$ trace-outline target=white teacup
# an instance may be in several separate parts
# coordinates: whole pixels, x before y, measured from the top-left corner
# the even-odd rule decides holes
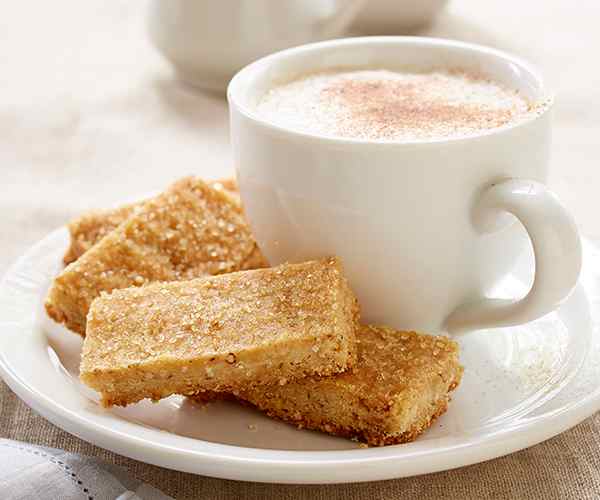
[[[231,118],[231,135],[239,184],[247,215],[261,248],[272,264],[339,255],[360,301],[364,320],[401,328],[428,331],[450,331],[521,324],[553,311],[574,288],[581,268],[581,246],[575,223],[557,199],[543,184],[547,178],[551,117],[551,99],[538,72],[525,62],[497,50],[453,41],[410,37],[373,37],[331,41],[298,47],[268,56],[244,68],[233,79],[228,90]],[[546,110],[522,121],[462,138],[405,142],[388,142],[325,137],[295,131],[270,123],[256,113],[254,104],[275,82],[330,68],[403,67],[446,67],[477,71],[518,90],[532,101],[549,101]],[[535,257],[535,281],[526,297],[507,301],[485,297],[510,271],[519,255],[528,249],[531,240]]]

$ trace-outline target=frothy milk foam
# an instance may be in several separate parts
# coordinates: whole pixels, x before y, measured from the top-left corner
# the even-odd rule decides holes
[[[257,103],[256,112],[264,118],[285,127],[313,134],[362,139],[402,141],[420,139],[451,138],[471,135],[521,120],[534,110],[534,106],[517,91],[485,78],[462,71],[434,71],[422,73],[374,69],[368,70],[334,71],[306,75],[288,83],[272,87]]]

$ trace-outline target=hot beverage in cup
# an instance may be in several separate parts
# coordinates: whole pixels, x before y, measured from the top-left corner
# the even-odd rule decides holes
[[[382,69],[360,69],[351,71],[332,71],[307,75],[269,89],[256,105],[257,113],[276,124],[305,132],[327,136],[372,140],[407,141],[418,139],[435,139],[467,136],[520,121],[539,110],[542,104],[532,102],[518,91],[483,76],[457,69],[417,72]]]
[[[422,331],[456,331],[518,324],[533,320],[555,309],[567,297],[577,281],[581,263],[581,251],[577,228],[566,210],[546,186],[550,146],[552,97],[536,69],[518,58],[490,48],[448,40],[408,37],[366,37],[317,43],[283,51],[257,61],[236,74],[228,89],[234,160],[245,210],[259,245],[272,265],[338,255],[361,304],[362,318],[366,322]],[[536,273],[530,291],[522,297],[503,297],[502,280],[510,275],[518,258],[528,259]]]

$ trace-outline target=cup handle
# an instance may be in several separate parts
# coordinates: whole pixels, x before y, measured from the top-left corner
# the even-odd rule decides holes
[[[535,259],[535,273],[533,285],[527,295],[520,300],[486,299],[461,305],[448,316],[444,327],[451,333],[459,333],[467,330],[515,325],[534,320],[556,309],[568,296],[576,285],[581,267],[581,241],[573,219],[558,199],[545,185],[532,180],[510,179],[496,183],[484,190],[474,207],[474,226],[479,233],[488,233],[497,230],[498,216],[504,211],[516,217],[525,228],[532,243]]]

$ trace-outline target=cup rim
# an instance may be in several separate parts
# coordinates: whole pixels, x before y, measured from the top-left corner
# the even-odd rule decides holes
[[[423,146],[462,142],[504,133],[524,127],[548,114],[554,103],[554,93],[549,90],[540,72],[528,61],[504,51],[483,45],[441,38],[413,36],[366,36],[344,38],[306,44],[276,52],[254,61],[237,72],[231,80],[227,88],[227,98],[231,112],[235,110],[247,119],[273,133],[302,140],[337,145],[356,145],[367,146],[371,145],[393,147]],[[284,59],[292,58],[303,53],[334,47],[350,47],[360,45],[378,45],[381,44],[417,45],[435,47],[450,47],[468,51],[473,51],[504,60],[508,64],[515,65],[529,74],[540,89],[539,103],[543,103],[540,110],[521,120],[495,128],[455,137],[428,138],[397,141],[393,140],[355,138],[323,135],[304,131],[277,124],[262,117],[248,106],[242,103],[238,94],[249,77]]]

